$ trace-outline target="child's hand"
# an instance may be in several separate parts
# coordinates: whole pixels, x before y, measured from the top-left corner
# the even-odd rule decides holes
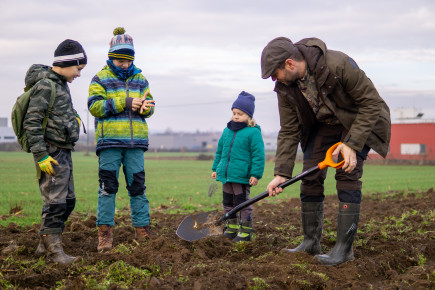
[[[132,103],[132,104],[131,108],[133,112],[137,110],[141,107],[143,102],[142,99],[137,98],[133,98]]]
[[[140,112],[141,114],[150,107],[154,107],[155,105],[155,101],[153,100],[144,100],[140,109]]]
[[[251,177],[249,181],[249,184],[252,186],[254,186],[258,184],[258,179],[254,177]]]
[[[144,95],[140,100],[142,101],[142,104],[140,110],[141,115],[145,109],[146,110],[150,107],[154,107],[155,105],[155,101],[153,100],[147,100],[146,98],[149,93],[149,91],[146,91]]]
[[[214,180],[215,179],[217,178],[217,173],[215,172],[213,172],[211,176]]]

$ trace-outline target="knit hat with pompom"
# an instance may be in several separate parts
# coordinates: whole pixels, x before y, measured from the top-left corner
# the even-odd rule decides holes
[[[110,42],[110,47],[109,51],[108,56],[110,60],[117,59],[124,59],[132,61],[134,60],[134,55],[135,53],[133,43],[133,38],[129,35],[125,33],[125,29],[122,27],[117,27],[113,32],[114,36]]]

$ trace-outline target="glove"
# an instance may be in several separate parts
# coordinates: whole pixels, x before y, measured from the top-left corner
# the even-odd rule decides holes
[[[57,161],[50,156],[48,154],[47,156],[39,161],[38,160],[38,164],[41,170],[46,173],[52,176],[55,174],[55,171],[53,170],[52,163],[56,164],[54,165],[59,165]]]
[[[81,124],[81,120],[79,115],[77,114],[76,113],[76,118],[78,122],[80,128]]]

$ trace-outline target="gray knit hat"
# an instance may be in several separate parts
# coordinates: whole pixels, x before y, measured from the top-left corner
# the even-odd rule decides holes
[[[284,61],[292,56],[292,52],[295,48],[292,41],[288,38],[284,37],[278,37],[269,42],[263,50],[261,58],[261,62],[262,78],[265,79],[269,78],[274,72]]]

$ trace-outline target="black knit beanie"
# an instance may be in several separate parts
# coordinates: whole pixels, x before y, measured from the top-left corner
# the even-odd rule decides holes
[[[77,66],[83,64],[87,64],[87,57],[82,45],[78,42],[70,39],[66,39],[58,46],[54,53],[54,57],[53,66],[64,67]]]

